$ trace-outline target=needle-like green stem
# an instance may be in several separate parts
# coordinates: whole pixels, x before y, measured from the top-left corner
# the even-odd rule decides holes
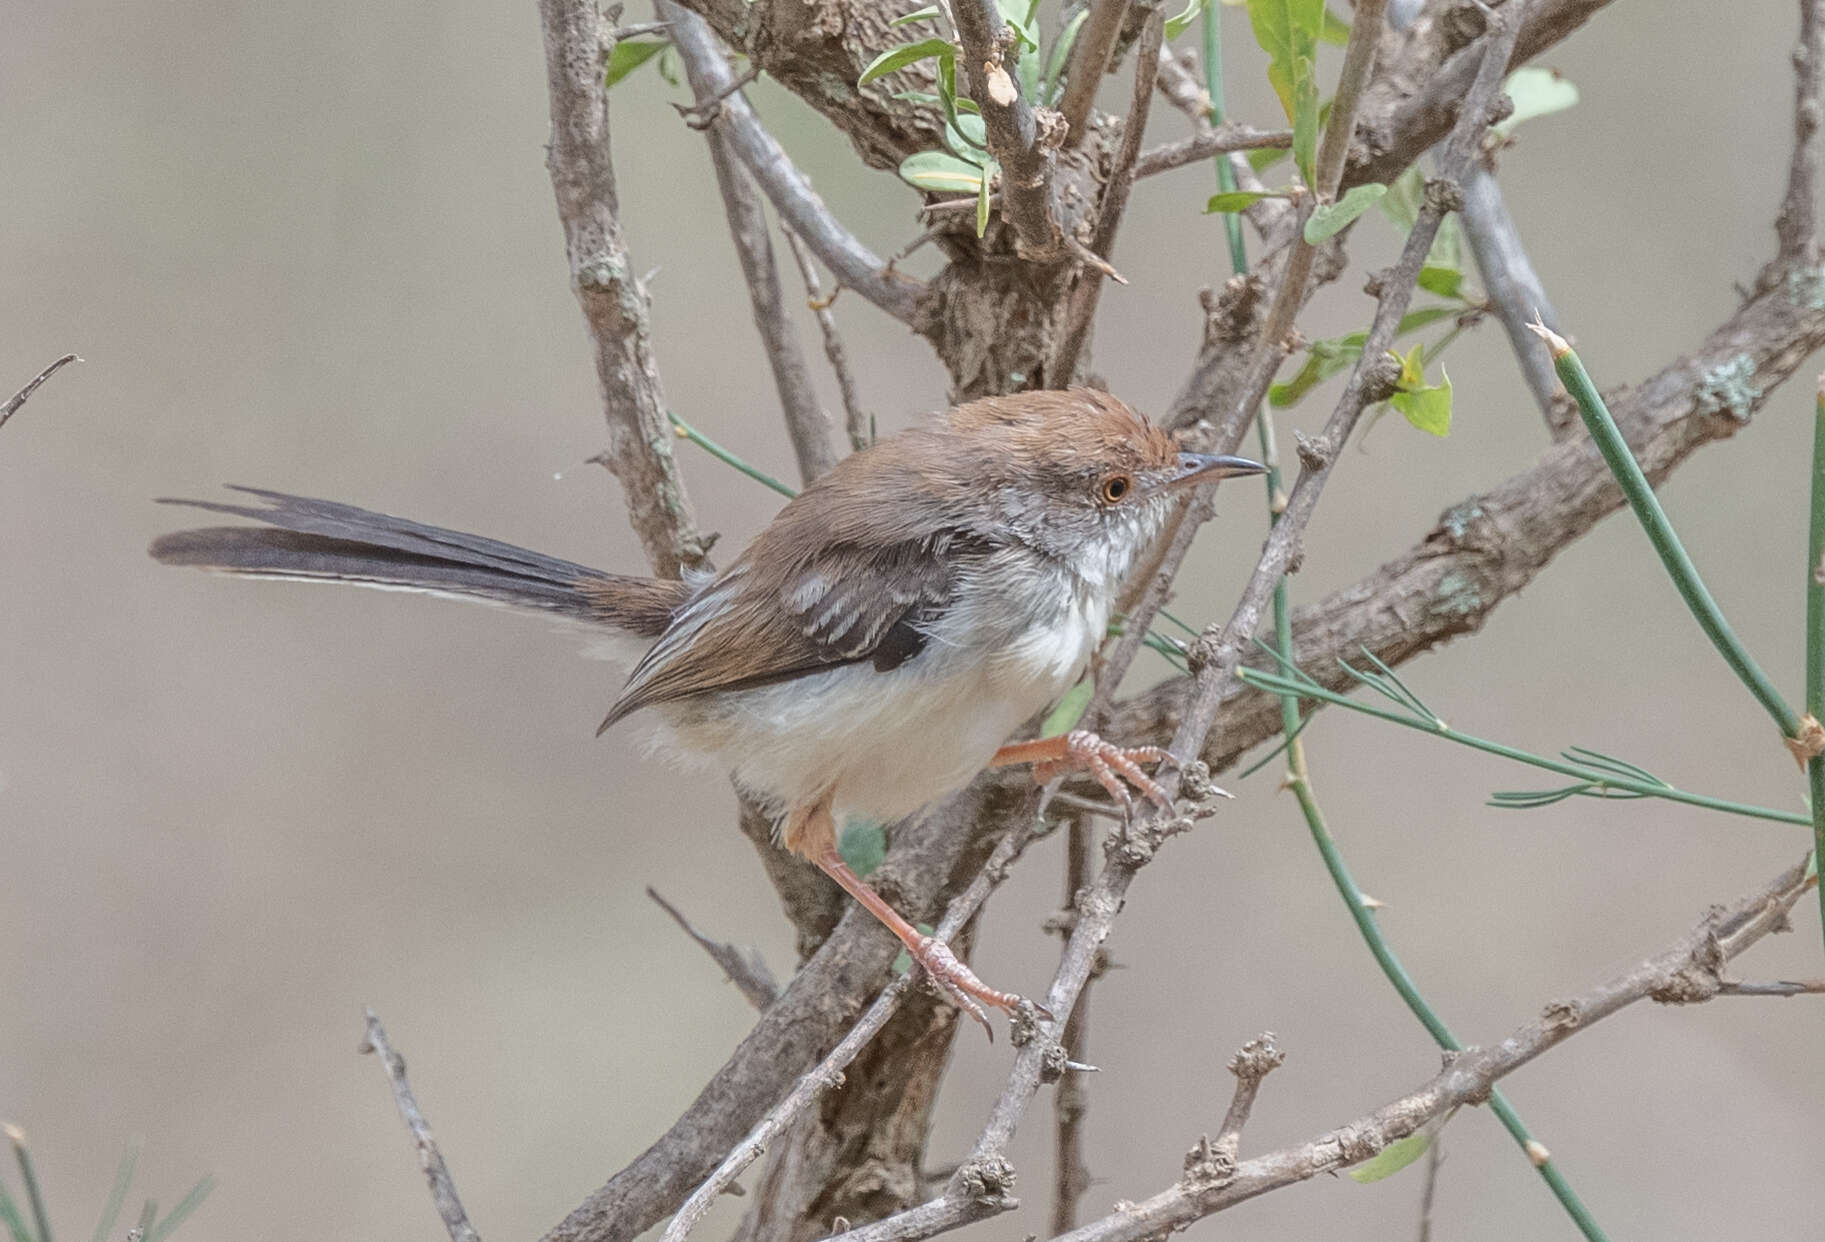
[[[1357,887],[1330,832],[1313,790],[1302,742],[1298,694],[1280,695],[1283,734],[1288,766],[1287,784],[1294,794],[1324,864],[1370,952],[1404,1003],[1440,1046],[1455,1052],[1462,1045],[1425,999],[1382,934],[1373,912]],[[1502,1092],[1498,1088],[1491,1093],[1490,1106],[1589,1242],[1607,1242],[1606,1235]],[[1203,49],[1212,125],[1224,122],[1219,6],[1211,2],[1203,11]],[[1265,404],[1257,411],[1256,424],[1265,477],[1270,526],[1279,520],[1286,503],[1279,470],[1275,429],[1271,410]],[[1276,583],[1273,598],[1274,641],[1281,660],[1291,664],[1292,650],[1289,592],[1284,574]],[[1232,269],[1239,276],[1249,271],[1239,213],[1224,213]],[[1235,174],[1225,154],[1215,158],[1219,189],[1226,192],[1236,189]]]
[[[796,490],[769,474],[753,466],[733,452],[706,436],[669,409],[666,416],[679,436],[697,445],[714,457],[774,491],[788,498],[793,498],[798,494]]]
[[[1801,725],[1797,715],[1742,644],[1707,589],[1581,360],[1564,339],[1537,324],[1534,330],[1543,337],[1554,359],[1555,370],[1577,405],[1588,430],[1683,600],[1727,664],[1774,720],[1785,738],[1796,738]]]
[[[1808,716],[1814,725],[1825,717],[1825,376],[1815,401],[1815,431],[1810,492],[1810,524],[1806,586],[1806,699]],[[1814,871],[1820,858],[1825,857],[1825,755],[1814,754],[1807,761],[1814,839]],[[1825,883],[1818,886],[1822,924],[1825,928]]]
[[[1812,816],[1684,791],[1662,783],[1629,777],[1620,773],[1551,758],[1465,733],[1448,725],[1365,703],[1303,677],[1296,678],[1249,668],[1238,669],[1238,677],[1247,684],[1277,694],[1324,701],[1494,755],[1573,778],[1593,787],[1593,797],[1612,791],[1631,796],[1652,797],[1756,819],[1811,826]]]

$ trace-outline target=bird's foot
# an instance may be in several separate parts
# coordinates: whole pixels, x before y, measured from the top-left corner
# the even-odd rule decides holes
[[[948,944],[931,936],[922,936],[916,945],[909,945],[909,953],[915,965],[923,969],[940,991],[953,1003],[981,1024],[993,1043],[994,1033],[983,1005],[993,1006],[1015,1017],[1023,1007],[1028,1007],[1049,1018],[1049,1011],[1015,994],[987,987],[955,954]]]
[[[1162,811],[1170,811],[1173,803],[1164,790],[1140,765],[1146,763],[1176,762],[1168,751],[1156,746],[1121,747],[1088,730],[1074,730],[1064,736],[1064,756],[1036,764],[1034,771],[1035,779],[1043,783],[1068,772],[1086,771],[1125,809],[1132,810],[1133,801],[1128,786],[1132,786]]]

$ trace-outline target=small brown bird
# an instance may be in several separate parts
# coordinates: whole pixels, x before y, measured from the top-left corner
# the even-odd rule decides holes
[[[1079,679],[1105,634],[1122,585],[1189,486],[1264,470],[1248,459],[1182,452],[1174,438],[1107,393],[1077,388],[978,399],[851,455],[792,499],[727,569],[678,581],[613,575],[501,543],[339,504],[246,488],[267,507],[172,501],[270,524],[180,531],[155,540],[150,553],[162,562],[250,576],[352,583],[490,601],[578,620],[651,642],[601,727],[651,708],[679,748],[719,760],[741,788],[780,818],[784,846],[815,863],[890,928],[945,991],[987,1025],[979,1001],[1012,1012],[1020,998],[985,986],[944,944],[919,932],[847,866],[837,850],[837,825],[844,814],[891,822],[958,788],[988,767],[1035,763],[1039,775],[1085,769],[1126,806],[1125,781],[1163,805],[1164,793],[1139,765],[1166,758],[1156,747],[1119,748],[1086,731],[1005,745],[1010,734]]]

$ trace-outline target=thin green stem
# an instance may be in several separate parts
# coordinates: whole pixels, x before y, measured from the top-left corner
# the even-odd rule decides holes
[[[1557,373],[1580,409],[1582,419],[1683,600],[1727,664],[1772,718],[1786,738],[1795,738],[1801,726],[1797,715],[1767,677],[1729,625],[1673,529],[1651,487],[1579,357],[1563,339],[1542,328],[1536,327],[1548,344]]]
[[[1810,524],[1806,586],[1806,699],[1809,722],[1816,731],[1818,721],[1825,719],[1825,571],[1825,489],[1825,378],[1821,379],[1820,390],[1815,402],[1815,433],[1810,490]],[[1807,761],[1814,840],[1815,873],[1818,859],[1825,858],[1825,756],[1814,754]],[[1825,928],[1825,883],[1817,886],[1823,928]]]
[[[1240,668],[1237,676],[1247,684],[1271,693],[1320,700],[1504,758],[1574,778],[1592,785],[1597,797],[1610,790],[1637,796],[1653,797],[1757,819],[1810,826],[1812,816],[1688,792],[1661,783],[1630,778],[1619,773],[1553,759],[1458,731],[1442,722],[1435,723],[1409,714],[1365,704],[1304,677],[1294,678],[1251,668]]]
[[[37,1242],[53,1242],[47,1208],[27,1145],[24,1133],[19,1127],[9,1124],[4,1129],[13,1149],[35,1223]]]
[[[1374,915],[1354,881],[1326,823],[1312,787],[1303,746],[1298,694],[1280,695],[1282,730],[1288,765],[1288,779],[1324,865],[1372,955],[1405,1004],[1441,1047],[1454,1051],[1462,1050],[1459,1041],[1427,1002],[1383,936]],[[1538,1171],[1556,1198],[1589,1242],[1607,1242],[1607,1237],[1501,1091],[1494,1089],[1490,1101],[1493,1111]],[[1279,469],[1275,427],[1271,409],[1264,404],[1257,410],[1256,423],[1266,490],[1270,527],[1279,521],[1286,503]],[[1204,53],[1212,124],[1221,124],[1224,117],[1218,5],[1210,2],[1203,12]],[[1288,584],[1283,574],[1275,584],[1272,605],[1275,647],[1281,660],[1291,666],[1293,651]],[[1249,272],[1239,213],[1224,214],[1232,268],[1238,276]],[[1235,190],[1235,177],[1226,155],[1215,157],[1220,190]],[[1462,328],[1459,324],[1437,345],[1440,352]]]
[[[680,437],[694,443],[714,457],[774,491],[788,498],[793,498],[798,494],[796,490],[769,474],[753,466],[737,455],[694,428],[675,413],[667,409],[667,417]]]

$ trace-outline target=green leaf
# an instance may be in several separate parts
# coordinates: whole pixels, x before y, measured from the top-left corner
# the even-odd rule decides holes
[[[1388,186],[1388,192],[1376,203],[1384,215],[1404,233],[1410,231],[1417,221],[1424,194],[1424,182],[1417,166],[1410,166]]]
[[[998,6],[1005,23],[1015,31],[1017,38],[1024,48],[1028,48],[1036,52],[1039,48],[1032,27],[1032,18],[1036,15],[1037,5],[1023,6],[1019,0],[1001,0]]]
[[[947,122],[943,135],[946,143],[954,155],[972,165],[980,167],[988,162],[986,128],[983,118],[978,114],[959,112],[954,124]]]
[[[1327,7],[1324,12],[1319,37],[1321,41],[1338,46],[1342,46],[1348,43],[1352,24],[1334,13]]]
[[[1266,198],[1276,196],[1266,191],[1232,191],[1213,195],[1208,201],[1205,210],[1205,214],[1239,212]]]
[[[1251,169],[1258,174],[1266,171],[1288,157],[1290,153],[1287,148],[1260,148],[1248,150],[1246,157]]]
[[[1818,853],[1816,847],[1809,855],[1806,871],[1803,878],[1807,881],[1817,880],[1818,874]]]
[[[1087,675],[1068,691],[1045,718],[1040,727],[1040,737],[1047,738],[1063,734],[1074,728],[1081,719],[1091,700],[1094,690],[1093,680]]]
[[[1348,1176],[1357,1183],[1368,1184],[1382,1180],[1415,1163],[1431,1147],[1432,1137],[1424,1133],[1416,1133],[1391,1143],[1372,1159],[1347,1170]]]
[[[838,850],[844,860],[858,876],[866,877],[880,865],[886,853],[885,829],[883,824],[877,821],[861,819],[850,819],[845,822],[839,839]]]
[[[983,166],[977,200],[976,213],[976,231],[979,239],[985,234],[990,215],[991,182],[999,166],[993,159]]]
[[[857,83],[859,87],[922,60],[938,57],[954,58],[955,49],[947,39],[934,37],[886,50],[873,59],[859,77]]]
[[[1062,74],[1068,62],[1070,54],[1083,25],[1090,13],[1090,6],[1084,5],[1060,32],[1048,57],[1043,77],[1043,102],[1049,105],[1055,101]]]
[[[1298,85],[1302,77],[1309,81],[1319,33],[1323,24],[1324,0],[1248,0],[1247,8],[1256,42],[1269,56],[1268,76],[1289,121],[1296,122]]]
[[[1322,204],[1307,218],[1303,231],[1305,242],[1315,245],[1334,235],[1356,219],[1386,193],[1387,187],[1377,182],[1354,186],[1335,202]]]
[[[145,1242],[163,1242],[197,1208],[214,1188],[214,1178],[206,1174],[145,1236]]]
[[[6,1192],[3,1186],[0,1186],[0,1224],[4,1224],[12,1242],[36,1242],[34,1235],[24,1219],[16,1204]]]
[[[897,18],[890,22],[890,27],[898,27],[926,20],[933,20],[940,16],[942,11],[940,7],[934,4],[912,11]]]
[[[1283,408],[1297,403],[1314,387],[1353,365],[1362,352],[1368,336],[1366,329],[1337,338],[1314,341],[1308,346],[1306,360],[1290,381],[1270,386],[1268,401],[1277,408]],[[1427,307],[1407,313],[1397,326],[1397,336],[1403,336],[1445,318],[1454,317],[1461,312],[1455,307]],[[1416,382],[1423,383],[1423,376]]]
[[[1510,74],[1504,85],[1504,91],[1513,101],[1514,109],[1510,116],[1492,127],[1505,138],[1522,122],[1572,108],[1580,99],[1578,88],[1553,69],[1528,65]]]
[[[1448,374],[1441,369],[1442,383],[1436,386],[1422,387],[1412,391],[1396,392],[1389,400],[1391,405],[1419,430],[1442,438],[1448,435],[1451,423],[1452,401],[1452,386]]]
[[[138,1142],[129,1142],[124,1151],[116,1173],[116,1177],[93,1235],[93,1242],[109,1242],[112,1236],[135,1172],[139,1151]]]
[[[922,190],[940,192],[978,193],[984,179],[981,168],[944,151],[927,151],[914,154],[903,160],[898,170],[902,179]]]
[[[1322,115],[1312,57],[1301,57],[1298,62],[1298,75],[1295,79],[1292,156],[1302,178],[1309,187],[1315,185],[1315,157],[1322,125]]]
[[[1422,268],[1417,278],[1417,283],[1419,287],[1439,296],[1452,299],[1460,299],[1464,273],[1455,267],[1443,267],[1428,264]]]
[[[1164,37],[1169,40],[1175,38],[1182,33],[1198,18],[1205,6],[1207,0],[1188,0],[1184,10],[1167,20],[1164,27]]]
[[[605,71],[605,89],[612,88],[636,69],[669,46],[668,41],[646,41],[624,40],[616,43],[610,54]]]

